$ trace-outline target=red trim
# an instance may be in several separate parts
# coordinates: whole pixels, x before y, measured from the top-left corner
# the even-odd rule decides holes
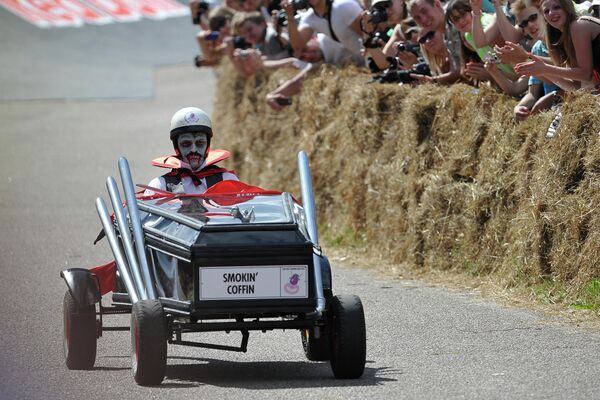
[[[116,265],[115,260],[104,265],[97,266],[90,269],[90,272],[96,275],[100,288],[101,296],[109,292],[116,290]]]

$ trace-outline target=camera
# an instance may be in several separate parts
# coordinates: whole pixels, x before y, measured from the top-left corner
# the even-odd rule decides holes
[[[426,62],[420,62],[422,63],[415,64],[411,70],[400,70],[391,68],[387,70],[383,73],[375,76],[373,78],[369,83],[400,83],[407,84],[416,80],[409,75],[412,74],[426,75],[430,76],[431,74],[429,66]]]
[[[485,55],[484,54],[483,61],[490,64],[497,64],[501,62],[496,53],[492,51],[488,51]]]
[[[369,23],[376,25],[382,22],[386,22],[388,20],[387,9],[390,6],[391,2],[386,1],[382,2],[379,2],[373,5],[370,10],[369,13],[370,16]]]
[[[368,38],[364,40],[363,45],[366,48],[371,48],[369,49],[377,48],[381,47],[380,44],[381,39],[385,42],[388,40],[386,33],[376,32],[372,34],[368,37]]]
[[[243,50],[252,47],[252,45],[246,41],[243,37],[239,36],[235,36],[234,38],[233,36],[233,44],[234,48]]]
[[[278,24],[283,27],[287,26],[288,23],[286,11],[281,8],[280,1],[279,3],[279,7],[275,9],[279,9],[278,16]],[[307,0],[292,0],[292,4],[294,11],[296,11],[309,8],[310,6]]]
[[[250,55],[252,52],[252,50],[250,49],[241,49],[238,54],[240,59],[247,59]]]
[[[205,42],[206,41],[214,41],[218,39],[220,35],[218,31],[213,31],[204,37]]]
[[[417,44],[415,44],[404,42],[400,43],[398,43],[397,47],[397,51],[400,52],[411,52],[417,56],[419,56],[420,46]]]
[[[200,24],[200,19],[201,15],[207,12],[209,8],[209,3],[204,1],[199,1],[197,4],[196,9],[195,6],[192,12],[192,23],[196,25]]]

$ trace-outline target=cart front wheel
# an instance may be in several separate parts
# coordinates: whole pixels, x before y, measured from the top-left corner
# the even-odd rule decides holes
[[[141,300],[133,305],[131,316],[131,325],[132,367],[134,374],[135,381],[140,385],[147,386],[159,385],[164,379],[166,369],[167,349],[167,323],[161,303],[157,300]]]
[[[301,336],[304,352],[308,360],[313,361],[326,361],[330,359],[330,348],[329,337],[323,332],[319,338],[315,337],[312,329],[301,330]]]
[[[67,290],[64,297],[63,306],[63,320],[64,324],[63,333],[63,348],[67,367],[72,370],[87,370],[93,368],[96,356],[96,341],[97,337],[96,332],[97,328],[96,324],[95,305],[91,305],[80,308],[77,305],[70,291]]]
[[[359,297],[354,295],[346,295],[342,296],[333,296],[331,303],[330,335],[331,355],[331,367],[336,378],[350,379],[354,378],[358,378],[363,374],[366,358],[366,332],[363,306]]]

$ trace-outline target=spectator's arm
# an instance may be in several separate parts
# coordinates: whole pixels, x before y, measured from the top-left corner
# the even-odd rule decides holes
[[[502,2],[499,0],[495,0],[493,1],[495,9],[496,23],[498,27],[500,33],[505,41],[509,41],[515,43],[519,43],[523,37],[523,31],[518,27],[513,26],[506,15],[502,9]]]
[[[396,56],[396,48],[397,42],[404,41],[404,37],[402,33],[400,25],[396,25],[390,38],[383,48],[383,53],[388,56]]]
[[[397,25],[394,29],[392,35],[388,41],[383,48],[383,51],[379,48],[373,49],[365,49],[373,59],[378,67],[381,69],[386,69],[391,65],[387,59],[388,56],[396,56],[396,46],[398,42],[403,41],[403,37],[400,28],[399,30],[400,25]]]
[[[315,32],[307,25],[300,25],[299,27],[295,17],[295,11],[290,1],[285,1],[281,3],[287,15],[288,23],[288,29],[289,41],[293,50],[294,56],[298,56]]]
[[[433,76],[433,81],[437,83],[446,84],[451,84],[459,80],[461,76],[460,69],[454,69],[456,70],[452,70],[447,73],[441,74],[434,77]]]
[[[273,109],[277,111],[281,111],[284,106],[278,104],[276,100],[280,98],[290,97],[297,94],[301,91],[303,81],[312,68],[312,65],[309,65],[296,75],[292,78],[282,84],[273,91],[267,94],[266,97],[267,104]]]
[[[380,48],[376,48],[370,49],[371,48],[367,49],[366,50],[366,51],[373,59],[378,68],[382,70],[388,68],[390,65],[389,61],[387,60],[387,56],[382,51]]]
[[[531,113],[533,107],[538,99],[543,96],[543,84],[539,84],[529,85],[527,94],[524,96],[514,108],[513,112],[517,121],[522,121],[526,119]]]
[[[294,63],[296,59],[291,57],[290,57],[278,60],[269,60],[263,59],[263,67],[266,69],[275,69],[294,66]]]
[[[492,77],[498,86],[506,93],[512,96],[517,96],[523,93],[527,88],[528,78],[524,77],[520,77],[515,82],[509,79],[499,70],[495,64],[486,63],[485,67]]]
[[[482,0],[470,0],[471,5],[472,9],[472,26],[471,30],[476,47],[480,48],[492,42],[492,40],[500,34],[499,30],[496,23],[496,17],[493,21],[489,26],[484,29],[481,22],[481,6]]]
[[[572,40],[574,45],[577,62],[577,67],[561,67],[545,63],[542,59],[537,56],[530,54],[531,61],[517,64],[514,69],[520,74],[529,76],[533,75],[536,76],[540,75],[551,78],[554,83],[556,78],[560,78],[575,81],[589,81],[592,79],[593,65],[591,43],[589,36],[585,33],[586,27],[578,21],[574,21],[571,27]]]

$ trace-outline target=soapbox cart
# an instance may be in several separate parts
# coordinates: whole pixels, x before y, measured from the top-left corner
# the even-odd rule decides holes
[[[128,161],[122,157],[118,162],[124,196],[122,200],[115,178],[107,177],[107,187],[114,212],[112,217],[101,197],[95,201],[105,235],[114,255],[112,299],[109,306],[101,305],[110,277],[87,269],[73,268],[60,272],[68,287],[64,300],[64,350],[67,367],[71,369],[92,369],[96,355],[96,341],[105,331],[130,330],[132,366],[136,382],[141,385],[159,385],[165,377],[168,344],[245,352],[250,331],[299,329],[306,358],[313,361],[329,361],[336,378],[359,378],[364,371],[366,352],[366,333],[363,307],[359,297],[352,295],[333,295],[330,266],[319,245],[310,171],[306,154],[300,151],[298,158],[302,206],[289,193],[264,190],[235,181],[221,181],[201,195],[180,195],[156,190],[152,196],[136,197]],[[186,338],[191,332],[241,332],[240,347],[193,341]],[[105,326],[104,321],[108,315],[131,313],[130,326]]]

